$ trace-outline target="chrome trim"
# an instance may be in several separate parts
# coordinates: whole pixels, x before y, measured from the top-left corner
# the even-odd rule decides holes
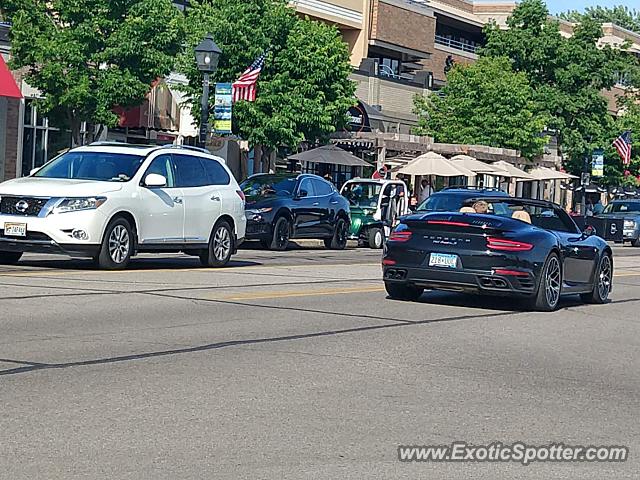
[[[45,218],[63,201],[65,197],[51,197],[47,203],[43,206],[38,215],[37,218]]]

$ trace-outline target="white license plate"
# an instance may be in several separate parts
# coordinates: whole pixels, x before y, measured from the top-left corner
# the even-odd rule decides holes
[[[454,254],[431,253],[429,259],[429,266],[449,268],[457,268],[458,256]]]
[[[27,231],[27,223],[5,223],[4,226],[4,236],[26,237]]]

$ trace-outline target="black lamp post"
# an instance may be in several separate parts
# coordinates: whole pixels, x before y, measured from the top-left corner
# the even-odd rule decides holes
[[[199,134],[199,143],[201,147],[205,147],[208,130],[209,104],[209,81],[210,75],[214,73],[217,67],[220,56],[222,52],[220,48],[215,43],[210,33],[196,46],[195,53],[198,69],[203,75],[203,92],[201,102],[201,122]]]

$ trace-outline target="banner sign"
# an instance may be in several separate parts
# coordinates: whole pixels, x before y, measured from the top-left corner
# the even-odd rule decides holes
[[[604,154],[603,150],[595,150],[592,155],[592,171],[591,175],[594,177],[600,177],[604,176]]]
[[[214,119],[214,130],[218,133],[232,133],[232,83],[216,83],[215,90]]]

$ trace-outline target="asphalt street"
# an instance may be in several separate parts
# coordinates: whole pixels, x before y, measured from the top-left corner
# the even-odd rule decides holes
[[[195,258],[179,255],[141,256],[125,272],[95,271],[88,262],[28,254],[18,266],[0,268],[0,479],[279,479],[485,479],[632,479],[640,472],[640,248],[614,247],[616,271],[611,303],[599,306],[580,304],[577,298],[566,298],[557,313],[522,312],[516,300],[427,291],[418,303],[387,300],[381,280],[380,252],[367,249],[333,251],[303,246],[280,254],[249,245],[224,269],[202,269]],[[397,446],[448,444],[455,441],[483,444],[521,441],[534,445],[627,445],[631,456],[626,463],[536,463],[525,467],[515,463],[399,463]]]

